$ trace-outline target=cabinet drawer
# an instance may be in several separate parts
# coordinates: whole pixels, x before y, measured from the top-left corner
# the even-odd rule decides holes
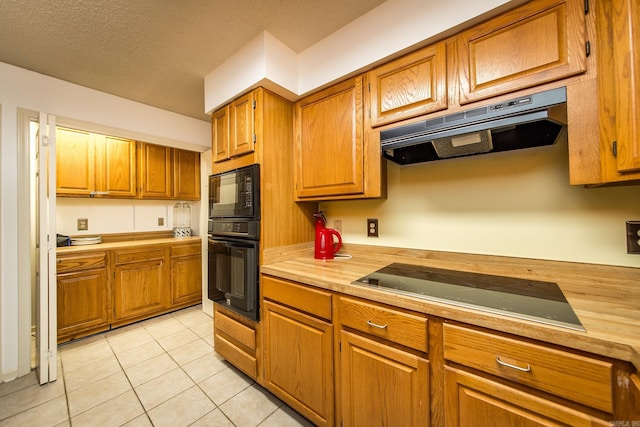
[[[257,379],[257,359],[252,355],[247,353],[237,346],[235,344],[232,340],[227,339],[227,337],[215,334],[214,337],[214,342],[215,350],[231,363],[253,379]]]
[[[120,264],[124,264],[159,259],[163,259],[165,256],[165,249],[141,249],[143,250],[129,251],[118,251],[114,252],[115,260],[116,265]]]
[[[251,350],[255,351],[256,347],[256,335],[255,330],[252,329],[218,311],[215,311],[214,316],[214,326],[216,334],[221,333],[228,336],[228,339],[235,341]]]
[[[201,254],[201,248],[200,244],[194,244],[190,245],[171,246],[171,257],[176,257],[192,255],[197,255]]]
[[[608,412],[612,412],[612,364],[607,362],[568,352],[506,337],[449,324],[444,324],[444,351],[445,359],[514,381],[552,394]]]
[[[348,298],[340,297],[338,305],[338,312],[340,323],[344,326],[358,330],[426,353],[428,349],[427,325],[429,319],[418,315],[406,313],[379,305],[364,302]]]
[[[57,258],[57,272],[60,273],[99,268],[106,268],[106,252],[95,253],[60,257]]]
[[[262,276],[262,287],[263,297],[280,303],[287,306],[292,307],[310,314],[330,321],[332,316],[331,303],[331,293],[281,280],[266,276]]]

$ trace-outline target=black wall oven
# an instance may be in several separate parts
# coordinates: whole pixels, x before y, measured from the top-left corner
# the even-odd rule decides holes
[[[259,251],[260,224],[259,187],[259,165],[253,165],[248,167],[210,176],[209,181],[208,272],[208,295],[209,299],[253,320],[258,320]]]

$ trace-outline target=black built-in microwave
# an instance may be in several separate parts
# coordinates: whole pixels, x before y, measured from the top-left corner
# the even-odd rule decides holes
[[[260,181],[259,164],[254,164],[249,166],[218,174],[209,176],[209,218],[248,218],[257,221],[260,219]]]

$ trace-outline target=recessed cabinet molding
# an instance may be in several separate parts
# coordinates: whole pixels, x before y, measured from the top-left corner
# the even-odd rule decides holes
[[[463,32],[456,37],[456,47],[458,55],[460,88],[459,95],[461,105],[476,101],[580,74],[586,72],[586,25],[584,0],[535,0]]]

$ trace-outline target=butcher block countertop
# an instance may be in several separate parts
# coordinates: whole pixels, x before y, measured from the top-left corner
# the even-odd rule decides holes
[[[344,245],[340,253],[352,255],[351,259],[341,258],[325,261],[314,259],[312,245],[302,245],[265,251],[261,273],[337,292],[444,318],[505,332],[633,363],[636,369],[640,371],[640,269],[635,268],[530,259],[357,245]],[[358,279],[394,262],[557,283],[587,332],[578,331],[437,302],[351,284]]]
[[[117,249],[130,249],[147,246],[155,245],[170,244],[170,245],[182,243],[186,244],[194,242],[201,242],[201,236],[192,236],[190,237],[177,238],[171,237],[164,237],[143,239],[139,239],[115,241],[103,241],[103,243],[90,245],[66,246],[58,247],[56,253],[59,254],[67,254],[80,252],[104,250],[105,251]]]

